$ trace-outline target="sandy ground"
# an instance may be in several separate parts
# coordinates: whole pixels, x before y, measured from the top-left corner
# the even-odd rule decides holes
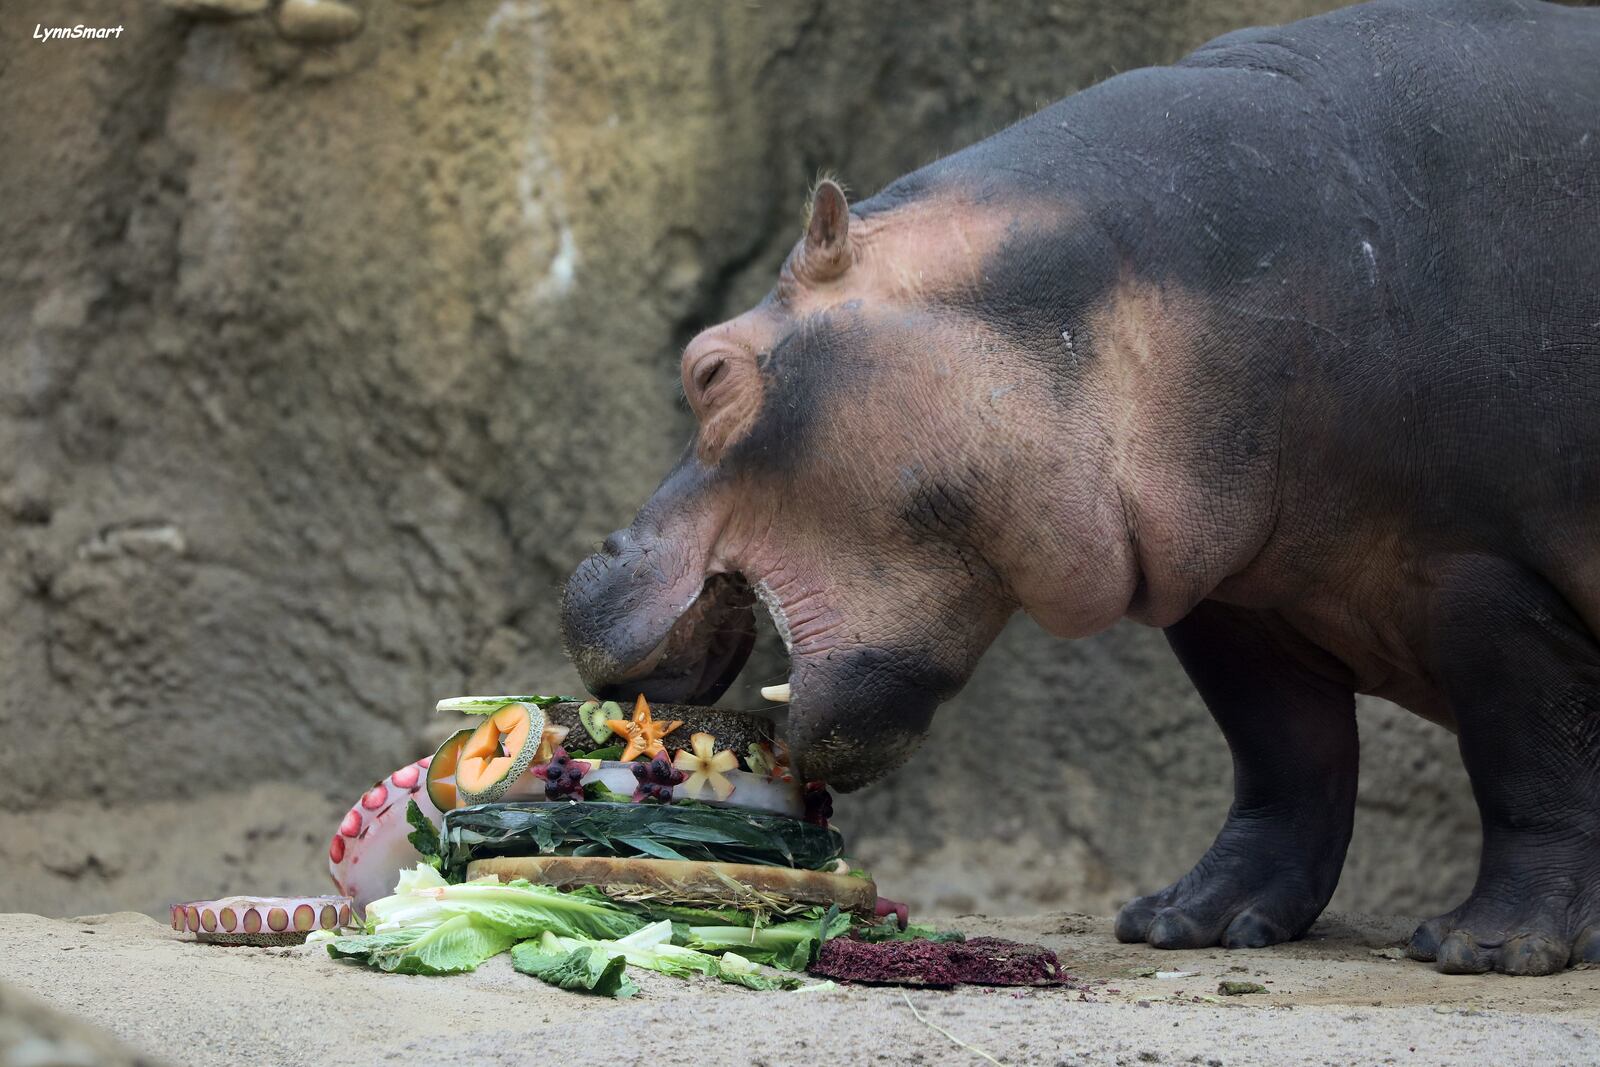
[[[1547,979],[1441,976],[1422,965],[1392,958],[1408,922],[1331,916],[1303,943],[1255,952],[1161,952],[1116,944],[1108,920],[1069,914],[991,920],[970,916],[948,921],[967,931],[1040,941],[1056,949],[1078,981],[1070,989],[919,991],[857,987],[819,993],[756,993],[706,981],[686,982],[640,971],[641,996],[622,1003],[560,992],[518,974],[500,957],[470,975],[432,979],[376,974],[330,960],[320,949],[222,949],[187,943],[146,915],[121,913],[70,921],[17,914],[0,916],[0,977],[65,1013],[102,1026],[133,1047],[173,1064],[341,1065],[404,1062],[659,1064],[960,1064],[998,1061],[1010,1064],[1316,1064],[1600,1064],[1600,970],[1573,971]],[[1223,978],[1245,978],[1266,984],[1270,993],[1227,998],[1213,996]],[[1199,973],[1177,978],[1134,975],[1147,967]]]

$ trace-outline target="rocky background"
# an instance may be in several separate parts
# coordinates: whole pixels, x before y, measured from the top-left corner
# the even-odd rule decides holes
[[[341,811],[372,781],[431,747],[434,699],[463,692],[576,689],[556,640],[556,591],[570,567],[642,502],[689,434],[677,387],[677,353],[687,337],[758,299],[798,230],[806,186],[825,167],[862,193],[1101,77],[1170,59],[1226,29],[1315,13],[1318,0],[963,0],[959,2],[488,0],[6,0],[0,22],[0,612],[0,909],[72,915],[231,892],[320,891],[325,845]],[[882,786],[839,800],[839,820],[888,893],[941,911],[1101,910],[1185,871],[1219,825],[1231,791],[1226,749],[1156,633],[1131,627],[1068,646],[1016,622],[911,764]],[[1451,906],[1471,883],[1477,823],[1450,736],[1376,703],[1363,709],[1366,766],[1355,842],[1338,905],[1413,913]],[[34,42],[33,25],[125,25],[117,40]],[[1004,769],[980,792],[957,769],[975,750]],[[746,674],[754,685],[786,673],[770,653]]]

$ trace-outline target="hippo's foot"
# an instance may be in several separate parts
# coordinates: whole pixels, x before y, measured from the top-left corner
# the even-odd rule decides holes
[[[1516,866],[1497,864],[1503,875],[1482,874],[1472,896],[1455,910],[1421,924],[1413,935],[1407,950],[1412,958],[1433,962],[1443,973],[1466,974],[1494,971],[1515,975],[1542,975],[1556,972],[1573,963],[1600,963],[1600,858],[1586,842],[1600,838],[1600,826],[1572,840],[1576,846],[1528,845],[1527,864],[1518,876]]]
[[[1434,670],[1442,682],[1456,719],[1461,752],[1478,802],[1484,837],[1477,882],[1468,900],[1449,914],[1423,924],[1414,934],[1408,952],[1447,973],[1549,974],[1576,962],[1600,962],[1600,804],[1596,773],[1600,765],[1600,646],[1588,623],[1545,578],[1515,562],[1480,555],[1440,560],[1430,577],[1436,589],[1432,605]]]
[[[1168,639],[1228,740],[1235,767],[1235,799],[1225,823],[1211,847],[1189,874],[1161,891],[1129,902],[1118,915],[1114,932],[1121,942],[1143,941],[1157,948],[1261,947],[1301,937],[1325,907],[1336,887],[1353,823],[1358,751],[1352,691],[1312,674],[1283,649],[1282,639],[1262,617],[1207,601],[1167,630]]]
[[[1114,934],[1122,942],[1146,942],[1156,948],[1195,948],[1218,945],[1228,948],[1256,948],[1300,938],[1320,914],[1337,880],[1338,866],[1318,863],[1316,856],[1294,842],[1295,827],[1278,825],[1260,826],[1231,817],[1216,841],[1191,872],[1163,890],[1129,901],[1118,914]]]

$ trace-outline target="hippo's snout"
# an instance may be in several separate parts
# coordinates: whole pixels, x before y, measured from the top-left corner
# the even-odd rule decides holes
[[[562,629],[567,650],[590,692],[603,699],[627,700],[642,692],[649,700],[677,703],[709,704],[722,694],[746,661],[755,641],[754,594],[741,576],[728,574],[704,576],[699,567],[688,567],[683,548],[668,541],[626,529],[610,534],[599,551],[582,562],[567,582],[562,602]]]
[[[799,772],[807,779],[820,779],[844,793],[862,787],[904,762],[924,739],[938,705],[960,689],[963,680],[920,649],[861,648],[819,660],[795,664],[791,677],[793,697],[789,707],[787,738]]]

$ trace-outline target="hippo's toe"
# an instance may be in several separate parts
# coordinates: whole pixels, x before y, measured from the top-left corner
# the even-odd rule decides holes
[[[1571,963],[1600,962],[1600,922],[1571,922],[1571,902],[1528,894],[1509,897],[1475,897],[1451,913],[1422,923],[1414,933],[1407,950],[1411,958],[1434,962],[1436,969],[1446,974],[1478,974],[1494,971],[1510,975],[1546,975],[1560,971]],[[1575,926],[1579,932],[1571,935],[1565,932]]]
[[[1162,891],[1127,902],[1116,918],[1115,935],[1122,942],[1144,942],[1158,949],[1188,949],[1220,945],[1226,948],[1259,948],[1299,938],[1321,910],[1316,900],[1291,881],[1259,876],[1262,872],[1244,868],[1197,870]]]

